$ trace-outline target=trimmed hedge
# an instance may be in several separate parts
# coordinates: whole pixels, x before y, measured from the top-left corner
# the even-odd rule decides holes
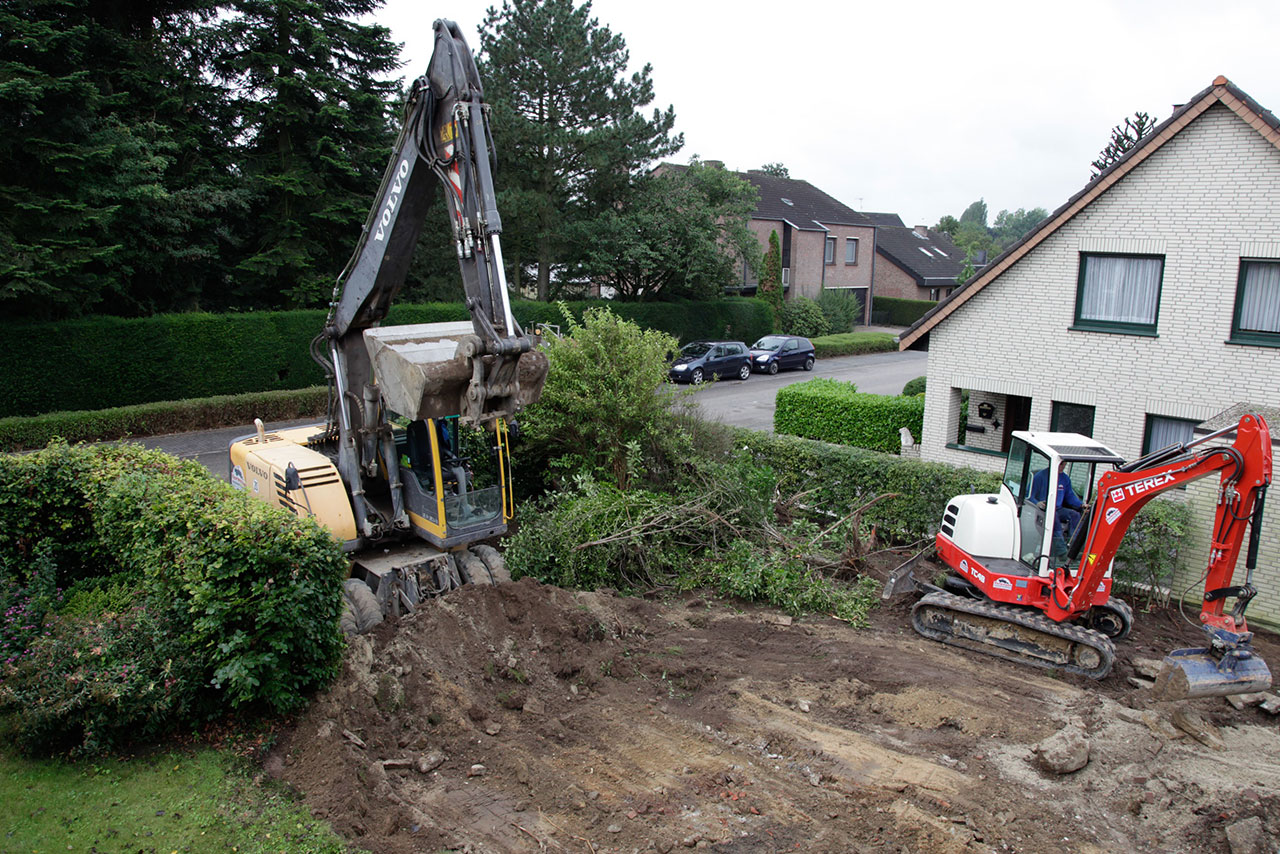
[[[0,731],[28,753],[94,752],[162,734],[236,710],[282,713],[300,709],[309,693],[334,678],[344,645],[338,625],[346,563],[339,546],[323,528],[230,488],[195,463],[131,445],[100,447],[55,445],[31,455],[0,457],[0,584],[6,610],[0,638],[6,653],[0,685]],[[69,590],[76,606],[62,613],[63,590]],[[14,632],[34,626],[40,630],[18,638]],[[28,617],[17,626],[10,617],[19,611]]]
[[[310,357],[309,342],[323,329],[325,310],[220,314],[195,313],[134,319],[99,317],[55,323],[6,325],[0,340],[0,363],[6,367],[7,393],[0,401],[0,417],[77,410],[91,410],[162,401],[310,387],[324,383],[323,373]],[[772,330],[771,310],[757,299],[728,298],[699,303],[617,303],[599,300],[570,303],[569,308],[578,319],[589,306],[606,304],[622,317],[669,333],[684,341],[700,338],[728,338],[750,342]],[[463,303],[393,306],[387,325],[465,320],[470,317]],[[564,322],[557,304],[517,301],[512,310],[523,325]]]
[[[873,300],[872,313],[886,312],[887,317],[886,324],[900,326],[910,326],[922,317],[928,311],[936,306],[937,302],[929,300],[914,300],[876,296]]]
[[[895,352],[898,348],[894,335],[890,333],[872,332],[851,332],[824,336],[812,339],[816,354],[820,358],[883,352]]]
[[[777,472],[781,494],[806,492],[806,502],[837,515],[846,514],[877,496],[893,492],[899,495],[870,507],[863,518],[892,543],[913,543],[934,535],[947,502],[955,495],[998,492],[1001,475],[827,443],[790,436],[776,436],[741,428],[734,428],[735,446],[747,449],[755,458]]]
[[[0,418],[0,451],[14,451],[44,447],[56,438],[74,442],[94,442],[215,428],[251,423],[255,417],[267,421],[282,421],[325,415],[328,402],[328,388],[319,386],[305,389],[264,392],[181,401],[166,401],[100,410],[61,412],[35,416]]]
[[[781,388],[777,393],[774,426],[776,432],[896,454],[901,446],[899,429],[906,426],[918,440],[921,434],[924,410],[923,397],[900,397],[858,393],[854,384],[827,378],[819,378]]]

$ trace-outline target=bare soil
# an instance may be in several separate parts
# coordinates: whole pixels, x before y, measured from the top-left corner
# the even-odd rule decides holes
[[[282,739],[266,763],[357,848],[377,852],[638,852],[707,848],[722,852],[1062,852],[1211,852],[1248,850],[1242,829],[1273,853],[1280,839],[1280,732],[1276,718],[1255,707],[1237,710],[1220,698],[1160,705],[1129,683],[1135,658],[1158,658],[1171,648],[1200,645],[1200,634],[1171,613],[1140,614],[1132,638],[1120,643],[1115,670],[1100,682],[1035,670],[924,640],[909,629],[909,600],[875,610],[872,628],[859,630],[823,616],[791,620],[774,610],[692,596],[658,600],[566,591],[527,580],[492,588],[465,588],[352,642],[343,676]],[[1044,771],[1037,760],[1036,745],[1069,726],[1081,729],[1089,745],[1089,763],[1070,775]],[[1203,745],[1170,724],[1178,705],[1220,728],[1221,745]],[[1273,668],[1280,668],[1280,642],[1263,633],[1256,644]]]

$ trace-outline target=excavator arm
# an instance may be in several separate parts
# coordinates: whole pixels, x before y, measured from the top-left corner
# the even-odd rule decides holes
[[[1068,553],[1079,561],[1076,573],[1057,572],[1045,614],[1056,622],[1071,621],[1090,610],[1124,535],[1142,507],[1159,495],[1216,473],[1220,476],[1217,506],[1199,619],[1209,639],[1209,649],[1178,650],[1168,656],[1158,682],[1159,692],[1171,697],[1209,696],[1263,689],[1271,682],[1266,664],[1251,652],[1252,637],[1243,614],[1256,592],[1253,584],[1266,491],[1271,481],[1272,451],[1268,425],[1256,415],[1244,415],[1234,428],[1227,428],[1187,444],[1171,446],[1104,474],[1098,484],[1097,499]],[[1241,552],[1245,552],[1245,578],[1240,586],[1232,583]],[[1236,435],[1233,444],[1209,444],[1233,431]],[[1225,609],[1230,599],[1236,600],[1230,612]],[[1246,551],[1245,532],[1250,534]]]
[[[390,413],[413,420],[456,417],[464,424],[496,426],[539,397],[549,365],[535,338],[526,334],[512,315],[500,246],[501,220],[496,205],[488,111],[475,61],[457,25],[439,19],[434,23],[435,47],[426,74],[412,85],[396,144],[352,258],[338,278],[325,327],[312,345],[312,354],[330,378],[332,396],[327,433],[337,439],[337,463],[363,537],[378,537],[383,528],[363,493],[363,478],[385,470],[393,502],[391,526],[408,529]],[[471,321],[380,328],[405,278],[437,183],[443,187]]]

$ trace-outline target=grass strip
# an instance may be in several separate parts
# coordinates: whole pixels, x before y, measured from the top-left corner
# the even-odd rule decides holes
[[[2,850],[30,852],[76,851],[233,852],[240,854],[343,854],[347,846],[324,822],[318,821],[281,786],[271,781],[257,783],[235,757],[207,748],[189,752],[170,752],[128,760],[114,759],[91,763],[25,760],[0,752],[0,802],[5,804]]]

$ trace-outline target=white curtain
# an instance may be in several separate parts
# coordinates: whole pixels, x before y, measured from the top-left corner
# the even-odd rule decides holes
[[[1163,259],[1155,258],[1101,256],[1084,256],[1085,271],[1080,309],[1080,319],[1124,323],[1153,324],[1156,318]]]
[[[1191,441],[1193,437],[1193,423],[1189,421],[1165,418],[1156,416],[1150,416],[1148,451],[1154,451],[1178,443],[1184,444]]]
[[[1237,327],[1244,331],[1280,333],[1280,263],[1246,262],[1242,296]]]

